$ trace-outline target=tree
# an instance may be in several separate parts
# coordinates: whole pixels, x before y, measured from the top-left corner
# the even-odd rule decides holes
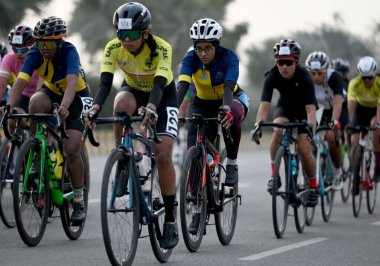
[[[7,36],[10,30],[18,24],[24,17],[28,9],[30,9],[37,13],[40,13],[43,6],[47,4],[51,0],[36,0],[32,1],[26,0],[20,0],[16,1],[10,0],[2,0],[0,3],[1,16],[0,17],[0,32],[1,36]]]

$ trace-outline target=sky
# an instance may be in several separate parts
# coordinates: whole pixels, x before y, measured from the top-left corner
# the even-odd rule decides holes
[[[248,34],[242,38],[237,50],[242,65],[246,65],[244,51],[251,46],[260,46],[265,39],[283,35],[291,38],[293,32],[300,30],[312,31],[317,27],[323,24],[334,25],[333,13],[339,13],[342,20],[341,26],[346,30],[365,39],[370,37],[370,32],[373,30],[375,22],[380,22],[380,0],[319,0],[315,1],[305,0],[236,0],[227,6],[227,14],[223,22],[224,26],[231,29],[237,24],[243,22],[249,22]],[[73,3],[77,0],[53,0],[46,8],[40,16],[36,17],[31,14],[27,15],[24,23],[33,25],[37,22],[39,17],[54,15],[60,16],[67,21],[71,19],[71,13],[74,7]],[[70,37],[70,30],[68,40],[73,42],[81,53],[81,46],[80,39]],[[245,74],[241,67],[243,79]],[[86,62],[82,62],[86,70]]]

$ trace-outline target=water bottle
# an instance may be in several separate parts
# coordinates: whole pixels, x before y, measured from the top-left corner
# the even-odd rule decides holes
[[[211,179],[213,183],[214,187],[214,189],[216,189],[218,185],[218,181],[217,177],[218,171],[218,167],[215,167],[215,163],[211,154],[208,154],[207,159],[209,163],[210,167],[210,173]]]
[[[140,174],[141,187],[143,192],[149,192],[151,189],[151,182],[150,178],[151,166],[151,160],[148,156],[144,155],[140,156],[135,156],[136,163]]]
[[[292,176],[297,176],[298,174],[298,167],[297,163],[296,158],[295,156],[292,156],[291,163],[291,168]]]
[[[56,179],[59,180],[62,178],[63,162],[63,157],[60,151],[58,150],[57,149],[56,153],[52,147],[50,150],[49,156],[54,168],[54,171]]]

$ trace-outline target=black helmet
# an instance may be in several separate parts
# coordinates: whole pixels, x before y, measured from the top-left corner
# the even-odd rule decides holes
[[[292,40],[288,39],[284,39],[277,43],[275,45],[273,48],[275,58],[286,57],[291,57],[296,59],[297,60],[298,60],[301,53],[301,46],[296,42]]]
[[[336,71],[345,72],[349,72],[349,69],[350,65],[348,61],[344,59],[340,58],[337,58],[332,60],[332,68],[336,70]]]
[[[115,12],[113,18],[113,24],[117,30],[132,30],[143,31],[147,29],[151,24],[151,15],[148,9],[143,5],[139,3],[135,2],[129,2],[119,7]]]
[[[19,25],[12,29],[8,35],[9,44],[12,46],[16,46],[21,45],[19,46],[26,45],[32,45],[34,42],[33,36],[33,32],[32,28],[25,26]]]
[[[309,54],[305,62],[306,67],[310,70],[312,71],[314,70],[315,71],[326,70],[329,66],[329,59],[327,55],[323,52],[319,51],[316,51]]]
[[[36,25],[34,29],[33,36],[33,38],[38,39],[60,39],[65,36],[66,36],[66,32],[67,28],[64,21],[60,18],[55,16],[51,16],[40,20]]]
[[[0,58],[3,58],[8,52],[7,48],[5,43],[0,41]]]

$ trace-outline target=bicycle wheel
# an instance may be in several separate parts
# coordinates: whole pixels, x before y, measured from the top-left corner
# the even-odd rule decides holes
[[[202,158],[201,151],[198,147],[192,146],[186,154],[181,176],[180,199],[180,209],[181,227],[184,241],[187,248],[190,252],[195,252],[199,247],[202,241],[205,229],[207,212],[207,194],[206,187],[202,187],[202,176],[203,172],[202,165]],[[191,232],[189,230],[189,226],[194,216],[199,218],[198,230]]]
[[[152,181],[152,189],[151,191],[152,195],[151,206],[152,208],[153,222],[148,224],[149,237],[153,252],[156,258],[159,262],[164,263],[168,261],[172,253],[172,249],[167,250],[162,248],[162,241],[164,222],[165,211],[163,199],[159,182],[159,178],[157,169],[152,169],[152,172],[155,172],[154,177]]]
[[[363,159],[363,156],[364,152],[363,147],[362,147],[358,145],[355,154],[353,166],[353,174],[352,195],[352,204],[354,217],[358,217],[358,216],[360,212],[362,199],[363,183],[363,178],[365,174],[365,163]]]
[[[275,162],[274,175],[272,185],[272,214],[274,230],[275,234],[277,238],[282,238],[286,228],[287,218],[288,214],[289,200],[289,192],[288,175],[289,159],[284,147],[281,145],[276,154]],[[275,182],[279,179],[282,182]]]
[[[14,177],[13,195],[13,199],[15,218],[19,234],[26,245],[31,246],[36,246],[41,240],[45,231],[49,209],[50,195],[48,184],[48,169],[44,168],[44,175],[42,179],[40,177],[41,164],[40,157],[40,147],[38,141],[33,139],[24,142],[19,151],[16,161]],[[32,163],[29,169],[28,164]]]
[[[238,183],[231,189],[225,186],[225,192],[222,212],[215,212],[215,222],[217,234],[220,241],[222,245],[228,245],[232,239],[235,229],[237,217],[238,207]],[[225,147],[220,154],[220,164],[222,164],[224,169],[226,169],[227,163],[227,153]],[[219,184],[224,183],[226,175],[225,171],[219,165]],[[221,190],[221,186],[219,185],[219,186]]]
[[[324,184],[319,184],[319,187],[323,186],[323,195],[321,195],[321,207],[322,217],[325,222],[328,222],[331,216],[333,204],[334,197],[333,180],[333,166],[331,160],[327,157],[328,155],[322,153],[318,156],[320,156],[320,165],[321,169],[320,173],[323,177],[319,179]]]
[[[70,199],[65,199],[63,204],[59,207],[61,220],[63,228],[65,233],[69,239],[74,240],[78,239],[81,235],[84,228],[85,220],[83,221],[81,226],[75,226],[71,225],[71,220],[70,222],[71,215],[73,211],[73,199],[69,200]],[[88,201],[89,183],[90,175],[88,158],[85,154],[86,150],[85,149],[81,149],[80,155],[84,165],[84,203],[87,211],[88,205]],[[72,187],[71,178],[65,162],[65,164],[63,177],[62,177],[60,186],[63,194],[66,194],[72,192]]]
[[[137,189],[136,179],[134,171],[129,171],[131,168],[130,158],[126,156],[124,149],[113,149],[110,154],[106,162],[103,176],[101,192],[101,220],[103,239],[108,257],[112,265],[131,265],[135,257],[139,235],[139,220],[140,214],[139,201],[139,197]],[[117,189],[122,184],[119,182],[125,182],[125,190]]]
[[[13,155],[18,153],[14,150],[16,149],[18,150],[17,146],[7,139],[2,141],[0,148],[0,216],[3,222],[6,227],[11,228],[15,227],[16,225],[14,214],[13,197],[13,181],[14,165],[15,161]]]
[[[352,172],[352,166],[350,156],[350,148],[349,148],[346,143],[344,151],[343,148],[343,144],[342,147],[342,152],[343,156],[342,161],[342,177],[343,187],[341,191],[341,194],[342,200],[345,204],[348,200],[350,195],[351,188]]]
[[[307,207],[306,214],[306,225],[311,226],[314,218],[315,212],[315,207]]]
[[[375,157],[372,151],[373,150],[366,150],[365,152],[366,154],[365,159],[366,159],[365,163],[366,167],[366,175],[365,180],[363,185],[363,189],[366,191],[367,207],[369,213],[372,214],[374,211],[376,203],[377,189],[377,183],[374,179],[374,175]]]
[[[296,229],[299,233],[303,232],[306,225],[307,215],[307,208],[305,205],[301,204],[296,204],[293,206]],[[301,178],[297,178],[295,181],[295,185],[296,183],[295,189],[297,194],[301,193],[307,189],[307,182],[306,178],[303,174]]]

